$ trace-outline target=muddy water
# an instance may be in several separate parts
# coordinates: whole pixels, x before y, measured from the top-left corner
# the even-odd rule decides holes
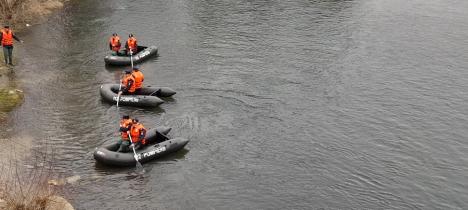
[[[59,170],[64,173],[83,177],[71,192],[77,209],[295,209],[328,208],[454,209],[467,207],[468,185],[467,103],[468,81],[467,65],[468,3],[460,0],[448,1],[429,0],[325,1],[150,1],[84,1],[71,1],[65,9],[44,24],[32,27],[23,37],[28,44],[18,51],[23,57],[16,73],[27,94],[24,105],[11,114],[9,134],[31,138],[34,149],[53,148]],[[171,87],[179,92],[174,98],[156,109],[118,108],[101,102],[98,91],[100,84],[118,81],[119,68],[104,68],[103,57],[107,52],[107,38],[114,31],[123,37],[133,32],[142,44],[156,44],[160,49],[160,56],[140,65],[146,77],[145,83]],[[165,125],[173,127],[173,135],[191,139],[186,149],[168,157],[144,165],[147,172],[142,176],[134,176],[133,168],[112,169],[96,165],[92,157],[93,149],[103,143],[115,140],[119,114],[128,113],[139,118],[146,126]]]

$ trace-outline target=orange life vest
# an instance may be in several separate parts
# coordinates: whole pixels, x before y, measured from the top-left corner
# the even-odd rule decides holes
[[[130,119],[122,119],[120,122],[120,127],[123,128],[128,128],[128,127],[132,122],[132,120]],[[127,131],[122,131],[121,134],[122,140],[129,140],[129,137]]]
[[[136,38],[132,37],[131,37],[127,40],[127,44],[129,48],[130,49],[131,49],[133,53],[136,53],[137,47],[137,42]]]
[[[140,137],[140,131],[143,130],[143,132],[146,132],[146,130],[142,124],[138,123],[132,125],[130,133],[133,144],[134,143],[141,141],[142,141],[143,145],[145,143],[144,139],[139,139]]]
[[[140,71],[133,71],[132,74],[133,78],[134,76],[135,84],[135,88],[138,89],[142,88],[143,82],[144,80],[144,76],[142,72]]]
[[[134,93],[136,89],[135,82],[135,81],[134,77],[130,74],[126,74],[125,78],[122,81],[122,85],[127,88],[128,92],[130,93]],[[132,79],[133,83],[131,86],[132,87],[127,87],[127,85],[130,79],[131,81]]]
[[[111,40],[109,41],[112,47],[112,51],[119,51],[121,46],[120,41],[120,37],[118,36],[113,36],[109,39]]]
[[[2,46],[12,46],[13,44],[13,33],[12,31],[8,29],[5,29],[1,31],[2,33],[2,38],[1,42]]]

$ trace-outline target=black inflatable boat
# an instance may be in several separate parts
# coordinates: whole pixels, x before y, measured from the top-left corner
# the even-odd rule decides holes
[[[137,156],[140,163],[144,163],[158,158],[170,153],[175,152],[183,148],[189,141],[188,139],[180,138],[167,139],[165,135],[171,130],[171,128],[163,127],[157,127],[148,131],[146,135],[147,145],[140,149],[136,150]],[[94,159],[98,162],[106,165],[119,166],[134,166],[136,163],[132,149],[126,153],[116,152],[118,148],[117,142],[100,147],[96,148],[94,154]]]
[[[154,55],[157,55],[159,49],[155,46],[145,47],[147,46],[138,46],[138,53],[134,54],[132,59],[134,64],[140,63],[146,59]],[[107,66],[108,65],[117,65],[122,66],[127,65],[131,65],[131,59],[129,55],[126,55],[125,51],[120,54],[122,55],[109,55],[105,56],[104,60]]]
[[[170,88],[164,87],[158,87],[145,86],[141,90],[137,95],[121,95],[119,98],[119,105],[130,106],[151,107],[155,107],[165,102],[158,97],[169,97],[175,94],[176,92]],[[119,84],[103,84],[100,88],[100,94],[103,99],[109,103],[116,104],[118,96]]]

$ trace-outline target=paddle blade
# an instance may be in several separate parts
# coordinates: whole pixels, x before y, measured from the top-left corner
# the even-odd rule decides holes
[[[139,172],[143,173],[145,172],[143,167],[142,164],[138,161],[138,157],[135,153],[134,157],[136,161],[136,171]]]
[[[137,161],[136,164],[136,169],[137,173],[141,173],[141,174],[145,173],[145,171],[141,163]]]

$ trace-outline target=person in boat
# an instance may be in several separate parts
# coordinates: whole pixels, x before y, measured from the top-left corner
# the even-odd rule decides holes
[[[13,65],[12,59],[13,53],[13,39],[22,43],[24,42],[18,38],[9,27],[8,25],[5,25],[3,29],[0,32],[0,41],[3,48],[4,57],[5,61],[5,64]]]
[[[127,51],[127,55],[131,55],[131,54],[133,55],[137,53],[137,40],[134,36],[133,34],[129,34],[129,37],[127,41],[125,46]]]
[[[127,115],[123,115],[121,120],[120,122],[120,126],[119,130],[121,134],[121,139],[119,139],[118,144],[117,142],[118,148],[117,152],[124,152],[128,151],[128,147],[130,146],[130,141],[128,133],[130,131],[132,124],[133,120]]]
[[[115,55],[120,55],[119,51],[120,51],[121,46],[120,37],[116,34],[118,33],[113,33],[109,40],[109,47],[111,51],[115,52]]]
[[[129,134],[130,134],[132,142],[134,145],[135,149],[139,149],[140,148],[146,144],[146,140],[145,138],[146,134],[146,130],[144,126],[140,123],[138,119],[134,118],[136,119],[133,119]]]
[[[126,95],[131,95],[135,94],[136,87],[135,84],[135,79],[132,75],[131,71],[126,69],[124,77],[122,80],[122,90],[118,93],[120,97],[121,94]]]
[[[132,71],[132,75],[135,81],[135,93],[138,94],[139,94],[143,85],[144,77],[143,73],[140,71],[138,66],[134,66]]]

